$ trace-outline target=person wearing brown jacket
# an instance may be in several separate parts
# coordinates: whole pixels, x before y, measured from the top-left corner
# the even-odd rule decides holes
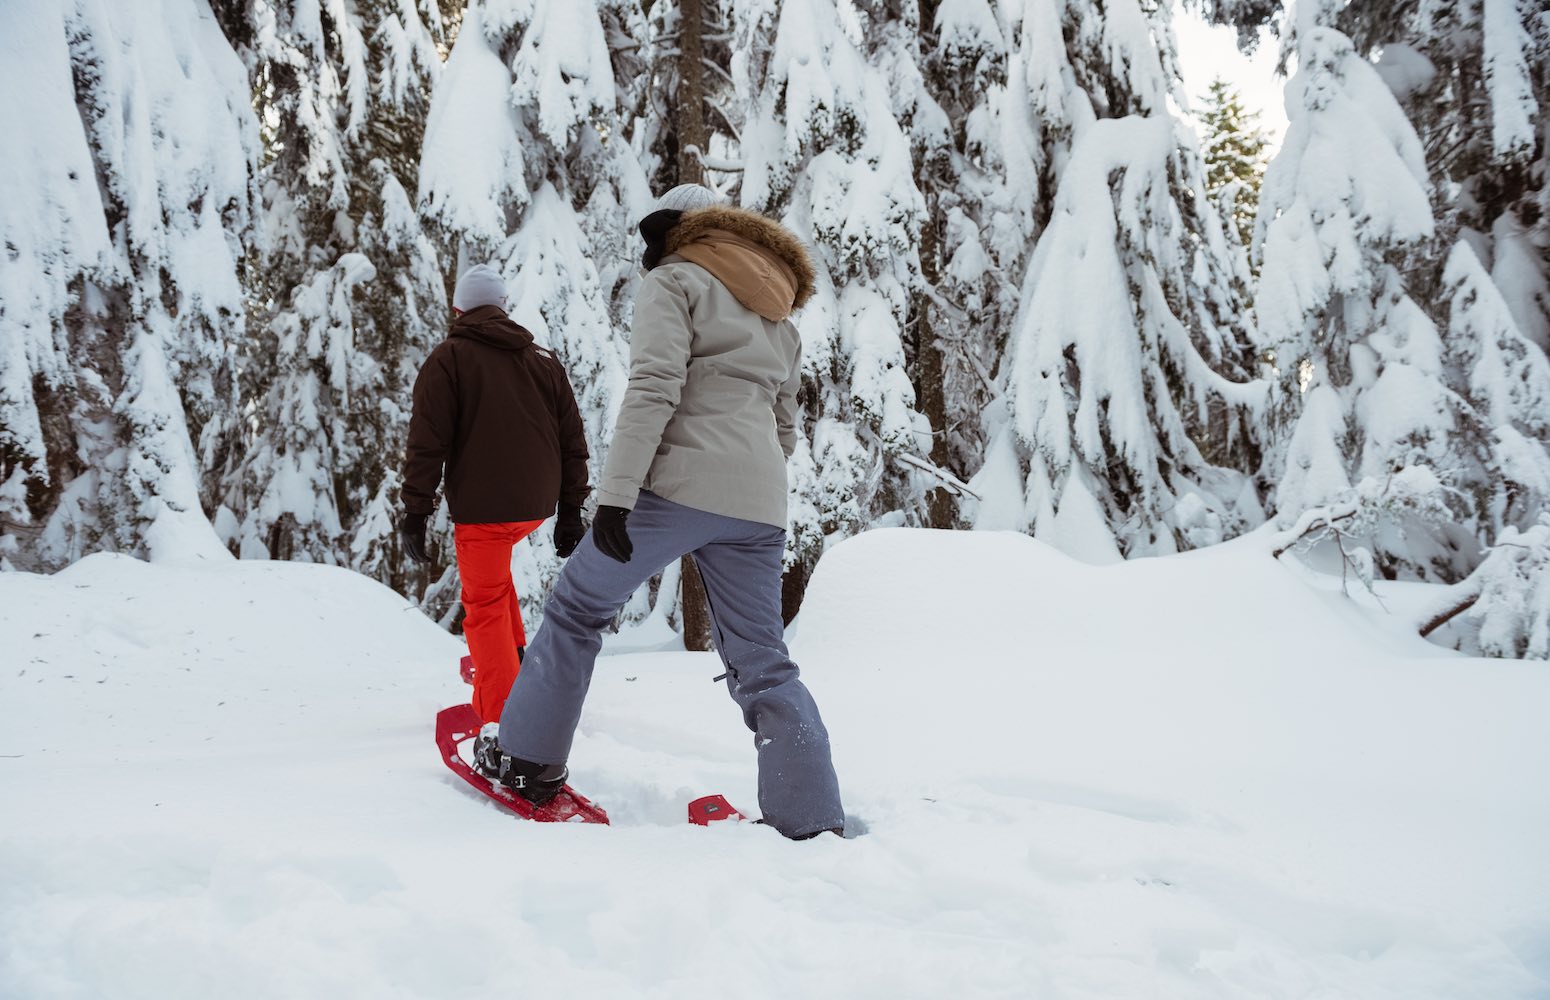
[[[401,493],[405,513],[399,531],[407,555],[426,563],[426,528],[443,481],[454,538],[465,613],[463,628],[475,666],[472,705],[485,723],[497,721],[520,668],[525,633],[511,572],[512,547],[559,510],[553,537],[558,555],[568,558],[586,533],[581,511],[588,494],[588,448],[574,395],[561,363],[505,314],[506,287],[498,272],[484,264],[466,270],[456,286],[450,335],[429,354],[416,379]]]

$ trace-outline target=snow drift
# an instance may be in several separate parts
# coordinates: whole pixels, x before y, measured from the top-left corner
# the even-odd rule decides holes
[[[1259,535],[1182,556],[1089,567],[1019,534],[876,531],[834,547],[819,565],[792,647],[827,717],[855,839],[787,843],[762,826],[688,828],[684,804],[715,790],[754,807],[753,748],[707,654],[637,653],[603,657],[572,762],[575,785],[610,811],[611,829],[524,825],[469,794],[442,766],[430,741],[434,711],[467,696],[454,667],[462,646],[385,588],[340,568],[250,561],[171,566],[97,554],[56,575],[0,574],[0,996],[19,997],[473,996],[562,983],[567,996],[907,996],[1500,998],[1542,996],[1550,986],[1550,739],[1543,724],[1550,674],[1535,664],[1467,659],[1427,645],[1268,557]]]

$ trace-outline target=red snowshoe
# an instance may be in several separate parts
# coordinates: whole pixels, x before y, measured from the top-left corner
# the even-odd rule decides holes
[[[476,771],[460,752],[461,747],[472,742],[482,729],[482,722],[470,704],[448,707],[437,714],[436,741],[446,765],[472,787],[491,800],[522,818],[543,822],[575,822],[608,824],[608,817],[604,811],[566,785],[555,797],[537,807],[508,788],[490,781]]]

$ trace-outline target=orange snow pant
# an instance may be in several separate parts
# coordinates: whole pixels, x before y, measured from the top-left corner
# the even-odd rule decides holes
[[[520,608],[511,573],[512,547],[542,524],[543,520],[519,522],[460,524],[454,525],[454,538],[465,614],[463,629],[475,666],[472,705],[484,723],[499,721],[506,700],[520,668],[519,649],[527,645]]]

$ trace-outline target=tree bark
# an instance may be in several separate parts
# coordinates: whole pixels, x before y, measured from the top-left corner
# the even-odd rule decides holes
[[[713,647],[711,632],[712,628],[704,585],[693,559],[686,555],[681,560],[681,614],[685,647],[692,651],[710,651]]]
[[[1418,627],[1419,635],[1424,638],[1429,636],[1435,631],[1459,615],[1473,607],[1481,597],[1482,585],[1478,576],[1473,575],[1452,587],[1455,597],[1450,605],[1436,612]]]
[[[678,180],[680,184],[704,182],[704,174],[699,155],[707,152],[707,131],[704,112],[703,55],[702,35],[703,29],[701,0],[679,0],[679,79],[675,112],[678,147]]]
[[[915,376],[917,401],[932,430],[932,442],[929,458],[938,468],[949,469],[950,457],[946,442],[947,412],[945,395],[943,358],[932,327],[933,306],[928,295],[923,290],[915,295],[915,327],[916,339]],[[929,287],[936,287],[940,276],[938,261],[939,244],[935,222],[935,206],[933,197],[932,211],[923,226],[919,251],[922,279]],[[955,503],[948,490],[938,487],[927,494],[927,524],[933,528],[953,528],[956,523]]]
[[[704,107],[702,20],[701,0],[679,0],[678,86],[676,95],[675,122],[678,156],[678,183],[703,183],[704,173],[699,154],[706,151],[707,140]],[[691,557],[685,556],[682,560],[680,603],[685,647],[690,650],[705,651],[712,649],[711,624],[703,582]]]
[[[789,626],[800,611],[805,594],[806,585],[810,575],[810,567],[799,561],[782,575],[782,616],[783,624]]]

